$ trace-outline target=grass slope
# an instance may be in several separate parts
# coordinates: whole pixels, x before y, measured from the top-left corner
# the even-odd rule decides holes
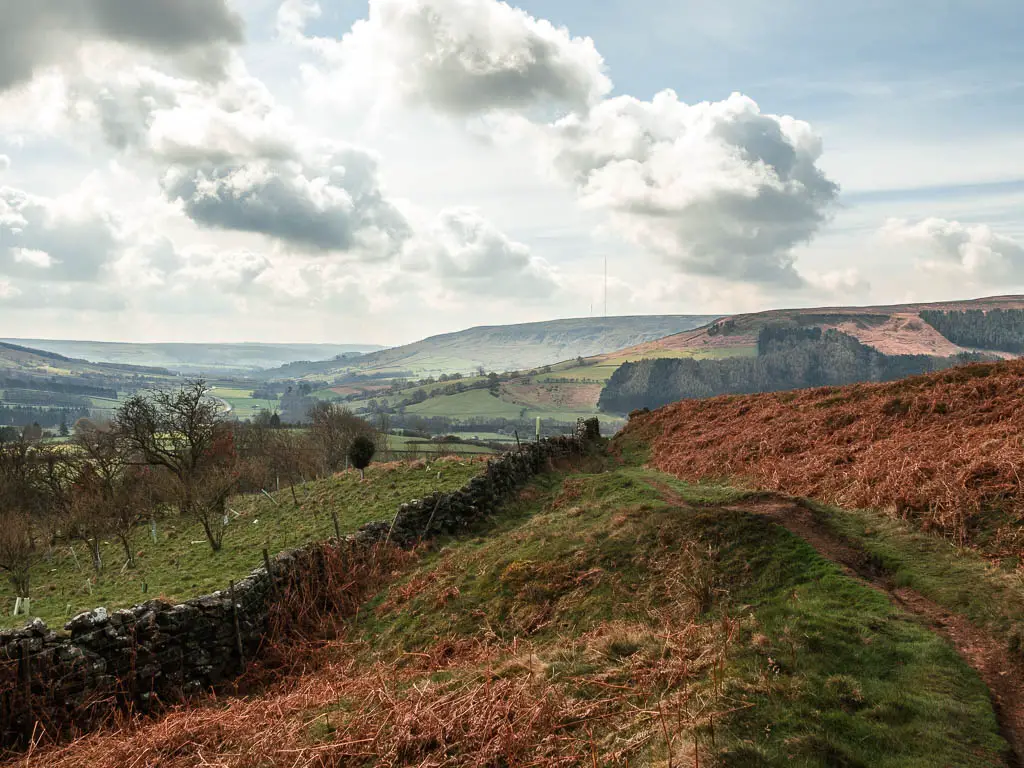
[[[484,326],[432,337],[410,344],[370,354],[352,363],[327,362],[286,366],[264,374],[270,378],[329,378],[344,374],[396,374],[406,372],[417,378],[455,372],[470,373],[480,365],[489,371],[524,370],[583,356],[587,357],[655,339],[705,324],[714,318],[710,316],[635,316],[606,318],[580,318],[502,326]]]
[[[655,358],[685,354],[731,355],[736,352],[755,348],[759,331],[766,326],[837,328],[886,354],[924,354],[948,356],[965,350],[946,339],[920,317],[921,310],[955,310],[1024,309],[1024,296],[1000,296],[970,300],[934,303],[878,306],[783,309],[728,317],[696,330],[683,332],[641,344],[604,357],[630,359]]]
[[[214,758],[223,766],[632,765],[963,767],[1005,765],[1005,749],[985,686],[945,641],[869,587],[821,557],[801,539],[763,518],[734,508],[749,494],[722,485],[690,485],[641,466],[643,447],[626,445],[621,463],[590,460],[572,472],[542,476],[502,513],[468,538],[440,542],[366,604],[338,641],[321,648],[297,667],[296,675],[258,697],[227,700],[172,713],[157,723],[85,741],[56,756],[44,753],[33,764],[70,768],[132,764],[191,765]]]
[[[361,484],[358,473],[351,472],[297,486],[298,508],[288,488],[273,494],[274,502],[261,495],[235,497],[228,506],[236,512],[224,538],[223,551],[212,553],[199,524],[173,517],[159,521],[157,542],[153,543],[148,526],[140,527],[135,536],[136,569],[122,569],[125,560],[122,546],[116,538],[105,542],[102,548],[104,571],[96,578],[84,543],[59,547],[32,574],[32,614],[56,628],[76,614],[102,605],[113,610],[157,597],[178,601],[226,588],[229,579],[240,579],[261,563],[263,547],[274,553],[335,535],[330,511],[336,512],[343,533],[351,532],[365,522],[393,518],[399,504],[441,490],[453,490],[483,470],[478,461],[444,461],[425,468],[406,464],[376,465],[367,470],[367,481]],[[13,606],[14,593],[5,579],[0,584],[0,604]],[[10,626],[23,624],[26,617],[3,615],[0,624]]]
[[[652,462],[661,469],[687,479],[729,476],[748,479],[759,487],[817,499],[847,507],[877,508],[916,522],[921,528],[939,530],[959,543],[974,543],[996,556],[1019,564],[1024,558],[1024,544],[1019,533],[1024,514],[1024,486],[1017,468],[1024,463],[1024,411],[1019,406],[1024,380],[1024,360],[972,365],[884,384],[865,384],[743,396],[729,396],[674,404],[632,421],[626,432],[652,445]]]
[[[539,408],[535,406],[511,402],[501,397],[495,397],[486,390],[476,389],[453,395],[435,397],[407,408],[406,413],[424,416],[445,416],[457,419],[480,418],[532,419],[537,417],[546,418],[554,418],[564,421],[573,421],[580,417],[586,418],[595,415],[596,411],[587,409],[573,410],[564,410],[556,408]]]
[[[627,690],[645,666],[656,666],[674,653],[688,654],[694,666],[685,686],[638,691],[649,711],[659,698],[666,712],[682,690],[706,705],[688,707],[690,745],[728,765],[850,765],[879,766],[998,765],[1003,748],[984,686],[948,645],[878,593],[846,575],[793,535],[756,517],[715,507],[686,511],[664,501],[652,485],[666,477],[646,470],[631,468],[561,479],[549,478],[536,488],[540,498],[522,504],[505,518],[496,534],[446,548],[372,605],[359,624],[363,639],[374,644],[376,654],[425,652],[447,638],[489,638],[507,646],[522,637],[548,686],[585,699],[600,699],[617,686]],[[679,488],[698,504],[723,504],[743,494],[716,486]],[[653,738],[633,765],[664,764],[668,750]],[[627,726],[615,736],[597,741],[604,748],[636,736]],[[691,634],[692,647],[665,642],[685,626]],[[503,660],[513,674],[528,674],[514,657]],[[707,659],[721,643],[729,647],[715,663]],[[461,682],[484,671],[476,668],[454,676]],[[710,604],[703,614],[694,603],[695,594]]]

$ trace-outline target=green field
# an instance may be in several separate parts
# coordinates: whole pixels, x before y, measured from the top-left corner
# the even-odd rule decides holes
[[[231,417],[241,420],[245,420],[253,418],[263,410],[274,412],[279,409],[280,400],[265,400],[252,398],[252,390],[240,388],[213,386],[211,394],[227,403],[231,408]]]
[[[488,442],[507,443],[515,443],[515,436],[500,433],[482,432],[460,431],[456,430],[451,433],[464,439],[480,440]]]
[[[425,456],[448,453],[465,454],[492,455],[496,453],[493,449],[482,446],[460,443],[435,443],[425,439],[396,435],[389,435],[387,439],[387,450],[397,452],[411,452]]]
[[[454,395],[433,398],[407,408],[406,413],[424,416],[444,416],[456,419],[481,418],[532,419],[538,417],[562,421],[571,422],[579,418],[588,418],[595,415],[595,411],[586,411],[576,412],[540,409],[515,404],[491,395],[488,390],[478,389]]]
[[[423,469],[408,465],[371,466],[363,483],[355,471],[296,486],[297,508],[287,488],[273,494],[274,502],[261,495],[239,496],[231,500],[232,520],[225,534],[222,552],[212,553],[199,524],[173,516],[158,521],[157,543],[152,542],[148,525],[140,527],[135,534],[136,568],[124,568],[125,558],[120,542],[114,537],[102,545],[104,569],[97,579],[84,543],[62,544],[51,551],[50,559],[39,564],[32,576],[32,615],[42,618],[52,627],[60,627],[70,617],[102,605],[112,610],[157,597],[178,601],[226,588],[229,579],[241,579],[262,562],[262,548],[274,553],[333,536],[332,510],[338,515],[343,533],[351,532],[365,522],[392,518],[399,504],[441,490],[459,488],[483,469],[479,461],[447,461]],[[6,579],[0,581],[0,605],[6,606],[0,625],[13,626],[25,623],[25,616],[10,617],[15,596]]]

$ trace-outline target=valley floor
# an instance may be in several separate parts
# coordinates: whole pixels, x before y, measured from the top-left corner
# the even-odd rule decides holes
[[[539,478],[490,523],[469,536],[420,552],[329,639],[294,646],[271,682],[254,694],[213,699],[12,761],[11,765],[50,766],[479,766],[1015,766],[1012,746],[1020,748],[1020,657],[1012,644],[1024,613],[1024,589],[1019,580],[988,568],[982,559],[868,512],[848,513],[784,497],[685,482],[648,468],[628,452],[616,458],[597,457]]]

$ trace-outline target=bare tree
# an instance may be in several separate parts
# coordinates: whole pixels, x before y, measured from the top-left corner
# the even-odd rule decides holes
[[[6,573],[18,597],[29,597],[31,571],[38,557],[34,521],[46,513],[46,501],[40,479],[39,449],[24,439],[0,444],[0,570]]]
[[[314,442],[315,438],[305,433],[292,430],[275,430],[269,445],[268,462],[276,477],[284,477],[290,488],[294,504],[298,507],[298,502],[295,487],[303,477],[316,475],[316,464],[317,444]]]
[[[226,501],[238,484],[237,459],[231,426],[224,420],[217,402],[208,396],[210,391],[204,380],[196,380],[177,390],[151,392],[147,396],[137,395],[126,402],[118,412],[116,420],[117,431],[148,465],[166,470],[172,497],[182,514],[200,522],[213,552],[221,550],[225,526]]]
[[[0,570],[6,573],[12,587],[18,597],[26,598],[30,596],[31,571],[38,558],[38,552],[31,522],[28,516],[21,511],[7,508],[0,512]]]
[[[318,447],[322,463],[327,474],[341,470],[344,464],[353,440],[361,435],[373,438],[373,429],[367,422],[353,414],[347,409],[333,403],[319,402],[309,412],[312,423],[311,434]]]
[[[103,480],[91,464],[84,462],[74,482],[70,515],[68,516],[67,533],[70,539],[83,541],[89,549],[92,566],[98,577],[102,571],[101,543],[111,526],[107,504],[108,495],[105,491]]]
[[[99,540],[112,531],[121,542],[128,564],[134,566],[134,552],[131,541],[136,528],[154,502],[150,468],[138,466],[133,460],[132,447],[122,434],[112,429],[89,424],[77,430],[73,443],[83,460],[76,474],[73,505],[73,522],[68,531],[90,544],[97,573],[101,570]]]

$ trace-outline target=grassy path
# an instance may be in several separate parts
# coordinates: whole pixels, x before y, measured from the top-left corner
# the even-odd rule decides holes
[[[897,585],[879,560],[853,540],[845,537],[832,528],[816,514],[814,508],[803,500],[761,491],[721,509],[766,517],[807,542],[821,555],[885,594],[899,607],[920,618],[928,627],[948,640],[988,686],[1003,736],[1015,751],[1011,765],[1020,766],[1024,757],[1024,660],[1019,655],[1007,652],[1006,642],[989,631],[972,623],[967,617],[946,608],[912,588]],[[663,481],[651,480],[650,484],[672,505],[690,506],[683,496]]]

